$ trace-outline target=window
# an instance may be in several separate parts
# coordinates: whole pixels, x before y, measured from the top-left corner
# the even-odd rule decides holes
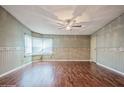
[[[33,54],[32,53],[32,39],[30,35],[25,34],[24,36],[25,40],[25,56]]]
[[[52,53],[52,49],[53,45],[52,47],[53,43],[52,45],[52,39],[46,38],[44,38],[43,41],[43,55],[53,54]]]
[[[33,52],[32,50],[33,54],[34,55],[38,55],[42,53],[42,49],[43,45],[42,44],[42,39],[40,38],[33,37],[32,40],[33,38],[32,42],[33,40],[33,46],[32,44],[33,48]]]
[[[38,38],[34,37],[32,38],[33,40],[33,46],[32,44],[33,48],[33,55],[42,55],[40,54],[44,55],[47,55],[52,54],[52,39],[46,38]]]

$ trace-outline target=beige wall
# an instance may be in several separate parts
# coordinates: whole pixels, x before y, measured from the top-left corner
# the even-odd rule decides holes
[[[31,62],[31,60],[32,60],[30,56],[28,57],[24,57],[24,33],[27,33],[31,35],[31,31],[28,29],[23,25],[19,22],[12,16],[2,8],[0,6],[0,75],[4,73],[20,66],[21,66],[26,63]]]
[[[40,56],[33,56],[33,60],[89,60],[90,58],[90,36],[85,36],[77,35],[79,36],[59,35],[41,35],[34,33],[31,35],[34,37],[39,37],[44,38],[42,37],[51,38],[53,39],[53,53],[52,55]]]
[[[96,34],[96,38],[97,42],[96,44],[97,50],[97,63],[99,63],[108,67],[112,68],[121,72],[124,72],[124,18],[124,14],[120,16],[111,22],[95,33],[93,34],[91,38],[93,38]],[[123,48],[123,51],[120,50],[122,50]]]

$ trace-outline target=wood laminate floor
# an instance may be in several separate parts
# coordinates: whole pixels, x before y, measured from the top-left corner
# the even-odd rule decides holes
[[[118,74],[100,66],[95,64],[96,63],[84,62],[36,62],[38,63],[33,63],[29,65],[24,68],[14,72],[1,78],[0,79],[0,86],[2,87],[6,86],[11,87],[19,87],[17,86],[26,87],[64,87],[102,87],[119,86],[124,86],[124,76],[122,76]]]

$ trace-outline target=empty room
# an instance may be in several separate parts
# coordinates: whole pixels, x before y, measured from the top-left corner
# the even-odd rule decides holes
[[[1,5],[0,8],[0,87],[124,87],[124,5]]]

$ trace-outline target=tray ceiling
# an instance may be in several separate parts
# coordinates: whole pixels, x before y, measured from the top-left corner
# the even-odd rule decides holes
[[[76,5],[38,5],[4,5],[6,6],[1,6],[4,8],[18,20],[23,24],[33,31],[36,32],[43,34],[47,34],[64,35],[89,35],[93,33],[120,15],[124,12],[124,6],[120,6],[118,5],[114,6],[104,5],[80,5],[82,6]],[[75,23],[79,25],[82,25],[82,27],[76,28],[72,28],[72,30],[70,31],[65,30],[67,29],[61,29],[59,23],[63,22],[63,23],[67,21],[68,20],[72,20],[76,21]]]

